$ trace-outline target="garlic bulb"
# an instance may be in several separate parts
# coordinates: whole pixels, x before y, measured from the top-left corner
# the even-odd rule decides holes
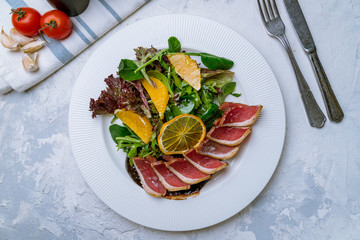
[[[5,33],[3,29],[2,28],[1,35],[1,42],[4,47],[7,48],[12,51],[19,51],[19,43],[16,42],[12,39]]]
[[[33,38],[27,37],[23,35],[18,32],[17,31],[15,28],[11,28],[10,33],[10,38],[14,40],[14,41],[18,43],[22,46],[24,46],[29,43],[37,39],[38,38]]]
[[[25,70],[29,72],[33,72],[37,70],[39,68],[37,62],[37,56],[38,56],[37,52],[36,52],[32,54],[28,53],[24,53],[22,61],[23,65]]]

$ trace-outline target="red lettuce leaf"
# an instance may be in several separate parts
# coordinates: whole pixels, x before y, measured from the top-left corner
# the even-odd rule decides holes
[[[139,80],[137,81],[133,81],[132,83],[138,91],[140,95],[140,97],[147,109],[150,110],[149,103],[148,105],[147,99],[145,95],[143,87],[140,81]]]
[[[96,100],[91,98],[90,101],[89,110],[92,111],[92,118],[94,118],[98,115],[107,114],[113,114],[115,110],[123,108],[130,109],[139,114],[144,115],[144,114],[141,108],[145,101],[148,102],[144,99],[144,93],[140,93],[136,87],[131,83],[124,80],[119,77],[115,77],[111,75],[104,80],[107,85],[106,90],[101,91],[100,97]]]

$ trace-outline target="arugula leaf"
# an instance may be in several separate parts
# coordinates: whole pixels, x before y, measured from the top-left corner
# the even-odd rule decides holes
[[[140,72],[135,73],[134,71],[137,69],[137,65],[136,64],[133,60],[125,59],[121,59],[118,69],[118,73],[121,78],[128,81],[133,81],[141,79],[144,77],[142,73]]]
[[[150,143],[152,148],[155,149],[156,149],[156,146],[158,146],[157,139],[157,134],[155,133],[153,133]]]
[[[174,118],[174,116],[169,106],[169,103],[168,106],[167,106],[164,114],[167,121],[169,121]]]
[[[202,102],[200,97],[198,93],[195,89],[193,89],[193,93],[191,95],[194,101],[195,105],[195,109],[197,109],[200,105],[201,107]]]
[[[130,136],[126,136],[124,137],[116,137],[117,142],[120,143],[118,142],[129,143],[135,143],[144,144],[141,139],[138,139]]]
[[[201,117],[201,119],[204,123],[205,122],[209,119],[214,115],[217,114],[218,108],[219,108],[217,104],[212,103],[209,108],[205,111]]]
[[[168,63],[166,63],[162,57],[157,61],[159,61],[161,66],[165,69],[168,69],[172,66],[168,65]],[[170,74],[170,70],[168,70],[169,75]],[[160,69],[159,71],[161,71]]]
[[[175,37],[173,36],[168,39],[169,51],[171,53],[180,52],[181,50],[181,45],[180,41]]]
[[[145,157],[149,155],[153,156],[157,158],[158,158],[164,154],[160,151],[157,141],[157,137],[156,133],[153,133],[150,143],[144,146],[141,150],[139,154],[140,157]]]
[[[182,82],[179,77],[178,77],[176,72],[173,70],[172,69],[171,74],[172,78],[174,79],[174,83],[176,87],[178,87],[181,91],[182,89]]]
[[[194,88],[192,86],[188,85],[183,85],[182,92],[181,90],[180,96],[185,96],[183,95],[189,94],[187,95],[191,94]]]
[[[215,98],[215,94],[217,94],[217,92],[212,86],[204,85],[203,86],[200,90],[200,98],[202,102],[205,106],[206,107],[213,103]]]
[[[134,165],[133,160],[133,156],[134,158],[137,154],[137,150],[139,146],[135,145],[133,145],[132,147],[131,145],[129,152],[128,151],[127,156],[129,159],[130,166],[133,166]]]
[[[117,146],[118,150],[122,149],[126,154],[127,152],[127,157],[129,158],[129,162],[132,167],[133,165],[133,163],[132,158],[136,156],[137,156],[137,151],[140,146],[141,149],[144,145],[144,144],[140,139],[130,136],[126,136],[124,137],[116,137]]]
[[[122,149],[127,155],[128,156],[130,165],[133,166],[133,157],[139,156],[142,157],[146,157],[147,155],[151,155],[157,157],[157,158],[163,155],[163,154],[160,150],[157,143],[156,133],[153,133],[150,143],[146,144],[143,143],[140,139],[130,136],[120,137],[116,137],[118,150]]]

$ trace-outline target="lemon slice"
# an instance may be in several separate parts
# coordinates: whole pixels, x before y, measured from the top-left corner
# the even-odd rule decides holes
[[[195,148],[199,145],[204,138],[206,133],[206,128],[204,124],[201,119],[193,115],[187,114],[182,114],[167,122],[163,125],[158,136],[158,142],[160,150],[165,154],[180,154],[189,149],[194,147]]]
[[[168,54],[167,56],[169,60],[174,67],[177,74],[178,74],[190,85],[195,89],[198,91],[201,87],[201,76],[200,69],[197,64],[196,61],[191,58],[187,55],[180,53],[176,53],[178,54]]]
[[[118,118],[139,136],[142,141],[146,144],[150,142],[153,134],[152,127],[151,123],[147,117],[143,117],[136,113],[131,110],[121,109],[116,109],[114,113]]]
[[[148,81],[146,79],[142,79],[141,82],[144,88],[145,88],[159,113],[160,118],[162,119],[164,118],[164,114],[169,98],[169,94],[167,89],[165,85],[158,79],[151,76],[150,75],[150,79],[156,84],[156,88],[150,85]]]

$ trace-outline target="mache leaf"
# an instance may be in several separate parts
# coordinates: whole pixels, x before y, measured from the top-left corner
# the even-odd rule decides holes
[[[181,45],[180,41],[175,37],[173,36],[168,39],[169,52],[172,53],[180,52],[181,50]]]
[[[144,77],[142,73],[140,72],[135,73],[134,71],[138,68],[138,67],[134,61],[132,60],[126,59],[122,59],[119,65],[118,69],[118,73],[121,78],[128,81],[133,81],[141,79]]]
[[[117,124],[112,124],[111,126],[110,124],[109,130],[112,138],[115,143],[117,143],[119,142],[115,139],[118,137],[125,137],[131,135],[131,132],[125,127],[121,126]]]
[[[226,58],[216,56],[211,54],[205,53],[200,53],[202,63],[208,68],[212,70],[216,70],[220,69],[223,70],[227,70],[231,68],[234,64],[234,62]]]

